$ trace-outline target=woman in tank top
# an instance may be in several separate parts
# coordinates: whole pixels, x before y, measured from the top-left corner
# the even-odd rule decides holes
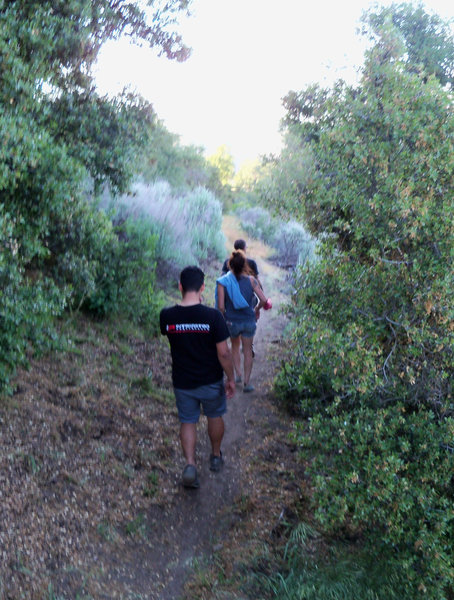
[[[243,392],[251,392],[255,389],[250,383],[253,360],[252,342],[256,329],[256,322],[259,317],[260,311],[267,300],[261,287],[254,276],[250,274],[245,254],[242,250],[234,250],[229,261],[229,267],[239,286],[239,290],[247,305],[242,308],[235,308],[235,304],[226,287],[220,283],[217,283],[218,309],[224,314],[231,338],[232,354],[235,370],[237,383],[241,383],[241,345],[243,350],[244,366]],[[257,296],[259,300],[257,305]]]

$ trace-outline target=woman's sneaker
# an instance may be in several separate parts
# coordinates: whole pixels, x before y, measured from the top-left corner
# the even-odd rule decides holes
[[[210,470],[215,472],[219,472],[224,462],[221,451],[220,456],[216,456],[212,454],[210,456]]]

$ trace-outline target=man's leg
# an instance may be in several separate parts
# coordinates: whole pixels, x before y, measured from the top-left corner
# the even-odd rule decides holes
[[[195,459],[196,437],[196,423],[181,423],[180,428],[180,439],[183,452],[187,464],[194,465],[195,467]]]
[[[224,435],[224,421],[222,417],[216,417],[212,418],[207,418],[208,433],[211,443],[213,456],[220,456],[221,443]]]

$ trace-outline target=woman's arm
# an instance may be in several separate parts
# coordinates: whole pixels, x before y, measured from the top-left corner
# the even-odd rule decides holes
[[[255,277],[250,276],[250,278],[253,290],[259,299],[259,302],[255,308],[256,311],[258,311],[263,307],[267,300],[266,296],[265,296],[261,286],[260,285]]]
[[[223,285],[219,283],[217,285],[218,306],[218,308],[223,315],[225,312],[225,290]]]

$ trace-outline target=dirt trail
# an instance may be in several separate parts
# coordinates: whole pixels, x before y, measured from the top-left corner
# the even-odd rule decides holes
[[[135,597],[151,600],[176,600],[182,597],[185,582],[204,561],[204,556],[211,556],[223,547],[223,540],[238,518],[232,507],[245,490],[255,486],[245,465],[244,449],[257,447],[263,439],[265,427],[269,427],[269,414],[262,400],[269,392],[270,382],[273,375],[273,366],[266,361],[270,346],[279,342],[286,319],[278,311],[285,298],[286,282],[286,273],[267,261],[271,250],[259,242],[251,241],[248,245],[248,255],[256,259],[265,292],[273,300],[273,310],[262,313],[254,345],[256,353],[251,380],[256,390],[251,394],[244,394],[239,386],[235,396],[229,403],[228,412],[225,418],[226,430],[223,446],[225,465],[220,473],[211,473],[208,468],[209,444],[203,418],[198,429],[198,453],[197,457],[200,485],[199,490],[184,490],[175,479],[176,492],[169,506],[165,508],[152,507],[147,516],[148,525],[153,533],[153,551],[144,546],[141,550],[133,543],[121,556],[122,565],[109,574],[130,588]],[[234,240],[242,234],[234,217],[225,217],[224,226],[228,248],[232,249]],[[178,478],[184,465],[182,460],[178,468]]]
[[[248,254],[257,261],[265,292],[273,301],[273,310],[262,312],[255,341],[256,356],[251,377],[256,392],[244,395],[240,387],[228,406],[224,444],[225,467],[219,474],[208,471],[209,445],[204,418],[200,420],[197,459],[201,488],[187,491],[180,484],[184,463],[178,438],[178,421],[171,385],[168,342],[162,337],[148,339],[126,324],[99,323],[80,314],[61,326],[67,333],[67,350],[33,359],[29,369],[18,369],[13,396],[0,398],[0,600],[27,598],[32,600],[89,598],[95,600],[209,600],[246,597],[235,588],[243,579],[255,551],[260,552],[260,543],[273,543],[282,530],[282,514],[286,520],[300,490],[295,448],[288,440],[289,417],[279,414],[272,396],[270,383],[282,357],[281,339],[286,318],[278,311],[288,292],[285,272],[268,261],[271,250],[257,241],[249,240]],[[226,257],[238,236],[244,237],[235,217],[225,217]],[[217,269],[212,269],[207,284],[206,304],[213,304],[213,290]]]

